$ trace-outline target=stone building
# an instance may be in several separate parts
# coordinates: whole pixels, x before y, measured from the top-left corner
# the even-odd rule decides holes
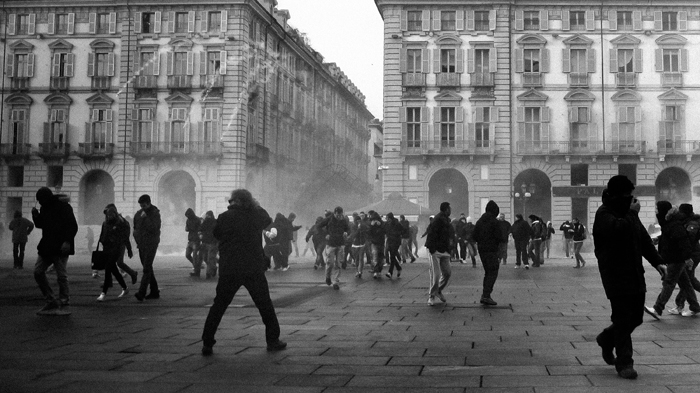
[[[632,1],[594,2],[515,0],[506,2],[452,1],[374,0],[384,20],[384,166],[384,195],[397,192],[436,211],[440,201],[452,201],[453,212],[479,217],[489,199],[495,200],[511,221],[515,213],[536,214],[557,224],[574,216],[587,225],[591,224],[605,184],[612,175],[625,174],[635,183],[645,224],[654,223],[654,200],[666,199],[674,203],[700,203],[700,131],[690,125],[700,123],[700,112],[689,110],[700,97],[700,75],[688,65],[700,59],[700,5],[691,2],[671,1],[636,2]]]
[[[318,214],[318,209],[335,206],[341,194],[349,205],[363,205],[372,188],[368,173],[369,121],[375,117],[366,109],[363,95],[335,63],[326,63],[299,31],[288,24],[289,11],[275,9],[276,0],[178,1],[153,0],[60,2],[41,0],[6,2],[0,28],[5,72],[2,87],[0,158],[0,221],[8,221],[16,209],[28,214],[35,202],[34,193],[42,185],[70,195],[80,224],[99,224],[103,219],[102,209],[113,201],[125,215],[138,210],[137,197],[147,192],[162,212],[165,224],[180,225],[189,206],[199,215],[210,209],[218,214],[226,208],[230,190],[245,186],[272,212]]]

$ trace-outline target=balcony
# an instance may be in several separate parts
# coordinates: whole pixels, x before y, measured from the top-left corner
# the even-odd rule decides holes
[[[490,87],[494,86],[494,74],[489,72],[483,73],[475,73],[471,74],[471,86],[476,87]]]
[[[9,144],[0,144],[0,158],[5,160],[22,159],[27,160],[31,154],[31,144],[15,143],[11,143]]]
[[[37,155],[45,160],[52,159],[64,159],[68,157],[70,153],[70,144],[64,143],[40,143]]]
[[[158,76],[154,75],[139,75],[134,78],[134,89],[157,89],[157,80]]]
[[[637,73],[629,72],[623,73],[616,73],[616,86],[619,88],[629,88],[636,87],[637,83]]]
[[[12,78],[11,79],[11,89],[14,90],[25,90],[29,89],[29,82],[30,78],[26,77],[14,77]]]
[[[106,90],[110,89],[111,85],[112,77],[106,76],[101,76],[97,77],[92,77],[91,88],[93,90]]]
[[[686,155],[688,162],[694,156],[700,155],[700,140],[676,140],[665,139],[657,141],[658,154],[662,162],[666,155],[680,155],[678,156]]]
[[[218,75],[200,75],[200,88],[207,89],[223,89],[223,76],[216,74]]]
[[[405,73],[402,75],[403,81],[403,86],[414,87],[422,87],[426,86],[426,78],[424,73]]]
[[[667,87],[681,87],[683,84],[682,73],[678,72],[662,72],[661,78],[662,86]]]
[[[50,80],[50,90],[57,91],[63,91],[68,90],[69,86],[69,82],[70,78],[68,77],[51,77]]]
[[[246,158],[253,164],[264,164],[269,162],[269,148],[259,144],[248,143],[246,151]]]
[[[419,140],[409,141],[403,140],[401,143],[401,155],[405,156],[452,155],[479,156],[491,156],[492,159],[495,154],[495,141],[458,140],[449,141]]]
[[[198,142],[131,142],[130,149],[130,154],[136,158],[174,158],[181,157],[185,158],[189,157],[196,158],[216,158],[222,155],[221,142]]]
[[[612,156],[618,156],[622,155],[629,156],[641,155],[645,153],[646,149],[646,145],[645,141],[631,140],[629,141],[607,141],[604,143],[600,141],[518,141],[516,147],[516,154],[523,156],[599,156],[603,155]]]
[[[526,86],[533,87],[537,87],[542,86],[542,77],[541,73],[537,72],[524,72],[522,76],[523,85]]]
[[[79,143],[79,147],[76,155],[84,160],[97,159],[110,159],[113,157],[114,149],[114,144],[110,143]]]
[[[587,87],[589,86],[589,82],[588,73],[573,73],[573,72],[568,74],[568,82],[571,87]]]
[[[167,87],[170,89],[182,89],[189,90],[192,86],[191,81],[192,77],[188,75],[170,75],[167,79]]]
[[[460,77],[461,74],[455,73],[439,73],[435,76],[437,76],[437,81],[436,83],[438,87],[459,87],[461,82]]]

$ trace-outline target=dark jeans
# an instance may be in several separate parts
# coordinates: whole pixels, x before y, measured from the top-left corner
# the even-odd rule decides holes
[[[243,286],[247,289],[253,301],[258,309],[266,328],[266,340],[268,344],[277,341],[280,335],[280,328],[272,302],[270,298],[268,282],[263,272],[250,273],[220,276],[216,290],[216,296],[213,304],[209,311],[204,327],[202,336],[203,344],[210,347],[216,343],[214,337],[223,316],[227,308],[233,299],[239,288]]]
[[[124,256],[126,251],[126,247],[122,246],[120,249],[120,254],[119,258],[116,263],[118,268],[122,269],[125,272],[132,277],[136,275],[136,271],[129,267],[124,261]]]
[[[693,267],[690,271],[687,271],[690,281],[692,286],[695,291],[700,292],[700,282],[695,275],[695,271],[700,261],[695,261]],[[685,297],[684,291],[679,291],[675,300],[676,305],[680,308],[683,308],[686,300],[686,295]]]
[[[521,260],[525,265],[529,265],[528,258],[527,250],[528,244],[528,240],[515,240],[516,261],[516,265],[519,266],[521,265]]]
[[[22,243],[13,243],[13,249],[14,267],[23,267],[23,262],[25,253],[25,249],[26,243],[24,242],[20,242]]]
[[[102,292],[106,294],[109,288],[112,287],[112,275],[116,278],[122,289],[126,289],[127,287],[125,282],[119,271],[117,266],[117,262],[120,256],[119,250],[114,250],[112,251],[107,251],[108,255],[108,260],[105,269],[104,275],[105,275],[104,279]]]
[[[461,240],[458,240],[458,244],[459,252],[458,259],[465,260],[467,259],[467,241],[463,239],[459,239]]]
[[[401,259],[400,258],[400,254],[399,250],[400,246],[400,242],[399,244],[389,244],[387,245],[389,256],[389,261],[390,265],[388,271],[391,276],[395,268],[399,273],[402,269],[400,263]]]
[[[541,249],[542,239],[532,239],[529,244],[528,251],[528,255],[532,262],[532,266],[539,266],[541,263]]]
[[[658,296],[654,308],[658,311],[662,311],[670,298],[677,284],[680,289],[680,293],[683,293],[686,301],[688,301],[690,310],[696,312],[700,312],[700,306],[688,275],[685,263],[669,263],[667,266],[667,273],[662,283],[662,288],[661,292]]]
[[[485,275],[483,281],[483,290],[482,297],[486,298],[490,298],[494,286],[497,279],[500,265],[498,257],[498,252],[486,252],[480,251],[479,253],[481,258],[482,264],[485,271]]]
[[[67,274],[67,266],[68,256],[62,257],[57,256],[45,257],[38,255],[34,270],[34,277],[43,295],[46,299],[48,303],[61,304],[65,305],[69,303],[69,290]],[[54,293],[47,279],[46,272],[51,265],[54,266],[57,278],[57,282],[59,287],[59,297],[57,302]]]
[[[505,264],[507,260],[508,255],[507,254],[508,246],[508,242],[500,242],[498,246],[498,259],[501,260]]]
[[[317,245],[315,244],[316,255],[315,266],[320,267],[325,267],[324,256],[324,254],[326,246],[324,242],[321,242]]]
[[[193,266],[195,274],[200,274],[201,268],[201,264],[202,260],[200,256],[201,243],[198,241],[188,241],[186,249],[186,258]]]
[[[156,278],[155,277],[153,269],[153,265],[157,250],[158,244],[150,246],[143,246],[139,247],[139,255],[143,268],[143,272],[138,295],[145,296],[150,286],[150,294],[159,294],[159,290]]]
[[[612,312],[611,317],[612,324],[601,332],[597,338],[600,345],[604,348],[615,348],[616,356],[615,369],[619,371],[629,366],[632,366],[634,362],[632,358],[633,350],[631,335],[635,328],[641,325],[643,320],[644,311],[645,293],[640,294],[615,297],[610,299],[611,309]]]

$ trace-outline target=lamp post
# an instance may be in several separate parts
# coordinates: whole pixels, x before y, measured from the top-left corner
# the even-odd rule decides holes
[[[515,199],[522,201],[522,214],[525,215],[526,209],[527,200],[532,197],[535,191],[535,183],[530,184],[529,189],[526,183],[522,183],[520,189],[521,190],[514,190],[514,195]]]

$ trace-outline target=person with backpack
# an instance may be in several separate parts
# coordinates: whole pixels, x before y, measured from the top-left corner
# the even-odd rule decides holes
[[[572,223],[572,227],[573,233],[572,237],[574,248],[574,255],[576,262],[576,266],[573,268],[580,268],[584,267],[586,263],[582,256],[581,257],[580,251],[586,238],[586,230],[585,226],[581,224],[578,218],[573,218]]]
[[[545,229],[541,219],[537,216],[533,214],[528,216],[531,223],[531,230],[530,241],[528,249],[528,255],[532,262],[532,267],[539,267],[542,261],[541,258],[541,245],[543,240],[545,236]]]
[[[692,286],[695,291],[700,292],[700,282],[695,275],[695,270],[700,262],[700,215],[694,213],[692,204],[681,204],[679,207],[679,211],[687,217],[684,223],[685,228],[691,244],[691,258],[693,261],[693,268],[687,271]],[[685,293],[680,290],[675,299],[676,307],[667,310],[670,315],[682,315],[686,299]]]

